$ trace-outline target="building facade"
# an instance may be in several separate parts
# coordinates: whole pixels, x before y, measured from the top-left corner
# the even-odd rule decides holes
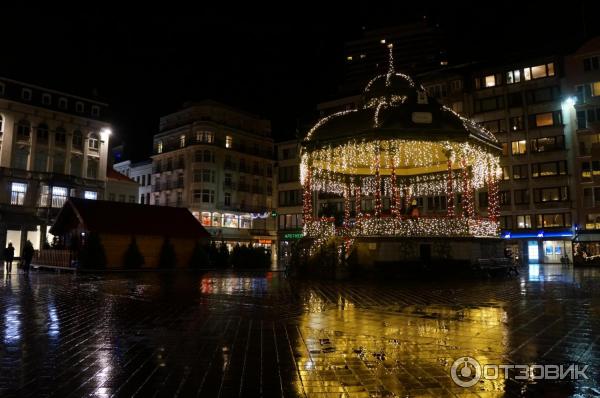
[[[1,138],[0,161],[0,183],[4,188],[0,194],[0,244],[5,246],[12,241],[17,257],[25,240],[29,239],[37,250],[47,241],[52,241],[52,236],[47,234],[48,226],[52,224],[58,212],[69,196],[100,200],[104,197],[110,124],[106,120],[108,104],[8,79],[0,78],[0,134]]]
[[[122,174],[127,176],[133,180],[136,181],[139,186],[137,197],[137,203],[142,204],[150,204],[150,199],[152,191],[152,185],[151,181],[152,175],[152,159],[134,163],[128,160],[113,164],[113,169]]]
[[[565,59],[566,91],[569,104],[573,105],[571,124],[575,131],[573,144],[574,160],[574,173],[577,215],[575,222],[576,228],[575,242],[580,243],[588,256],[600,255],[600,38],[596,38],[587,42]]]
[[[154,138],[153,170],[151,204],[167,206],[187,207],[217,241],[224,241],[230,248],[237,243],[259,245],[271,249],[274,256],[276,251],[276,236],[273,195],[274,189],[274,144],[270,134],[270,122],[250,114],[213,101],[188,104],[182,110],[161,118],[159,132]]]
[[[300,182],[300,145],[298,140],[292,140],[278,143],[276,147],[277,165],[276,169],[277,173],[277,226],[279,247],[278,248],[278,260],[281,265],[288,264],[291,257],[293,243],[303,237],[303,229],[302,186]]]

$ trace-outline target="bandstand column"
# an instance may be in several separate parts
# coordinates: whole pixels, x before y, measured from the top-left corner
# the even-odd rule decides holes
[[[398,215],[399,209],[397,206],[397,202],[398,192],[396,177],[395,171],[395,167],[396,166],[392,165],[390,182],[391,184],[391,191],[390,206],[391,214],[394,218]]]
[[[470,176],[468,170],[468,166],[466,158],[462,156],[461,160],[462,174],[462,195],[463,211],[468,218],[474,218],[475,214],[474,209],[473,193]]]
[[[452,165],[452,161],[449,157],[447,164],[448,168],[447,187],[446,191],[447,199],[447,217],[454,217],[455,213],[454,202],[454,190],[453,186]]]
[[[343,198],[344,202],[343,201],[344,207],[344,216],[343,223],[344,227],[349,227],[350,220],[350,216],[351,208],[350,203],[351,189],[349,185],[346,185],[344,189],[344,194]]]
[[[354,195],[355,195],[355,217],[357,220],[360,216],[361,212],[361,187],[360,185],[361,183],[359,178],[357,186],[356,184]]]
[[[303,220],[305,224],[312,220],[313,211],[312,210],[312,188],[311,184],[312,176],[312,171],[308,168],[304,186],[303,199]]]
[[[380,164],[380,154],[378,153],[376,157],[375,172],[375,186],[376,184],[375,191],[375,217],[380,217],[381,213],[382,206],[381,201],[381,187]]]
[[[488,200],[489,204],[488,211],[488,216],[491,221],[497,221],[500,214],[499,197],[499,192],[498,181],[495,175],[491,174],[488,178]]]

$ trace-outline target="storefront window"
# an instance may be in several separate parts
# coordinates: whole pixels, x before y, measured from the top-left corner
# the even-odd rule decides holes
[[[220,227],[221,225],[221,214],[219,213],[213,213],[212,216],[212,226],[215,227]]]
[[[210,227],[212,223],[211,222],[211,213],[209,212],[202,212],[201,215],[201,222],[203,226],[207,226]]]
[[[222,222],[222,226],[224,227],[231,228],[238,228],[238,216],[233,214],[223,214]]]
[[[251,217],[250,215],[244,215],[240,216],[240,228],[245,229],[250,229],[252,224]]]

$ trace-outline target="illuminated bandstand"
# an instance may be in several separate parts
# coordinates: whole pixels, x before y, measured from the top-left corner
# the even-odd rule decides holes
[[[318,121],[307,134],[302,144],[301,179],[303,190],[304,235],[313,240],[313,248],[334,236],[344,239],[349,247],[362,241],[371,243],[397,241],[401,238],[417,238],[421,243],[430,239],[449,238],[472,242],[464,250],[473,250],[473,243],[481,239],[498,237],[499,198],[498,193],[499,162],[501,149],[495,137],[487,130],[427,96],[426,91],[407,75],[395,72],[390,54],[390,66],[388,72],[371,79],[364,91],[364,107],[335,113]],[[317,193],[343,197],[343,219],[336,224],[334,219],[317,216],[312,203]],[[433,205],[424,212],[422,205],[424,198]],[[480,193],[488,200],[476,202],[476,196]],[[379,253],[386,258],[393,254]],[[395,252],[388,247],[385,251]]]

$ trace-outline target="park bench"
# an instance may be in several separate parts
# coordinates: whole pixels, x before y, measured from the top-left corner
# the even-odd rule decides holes
[[[473,265],[474,270],[484,273],[490,276],[502,274],[510,276],[511,275],[518,275],[518,270],[516,265],[512,259],[503,257],[501,258],[493,258],[477,259],[477,262]]]

